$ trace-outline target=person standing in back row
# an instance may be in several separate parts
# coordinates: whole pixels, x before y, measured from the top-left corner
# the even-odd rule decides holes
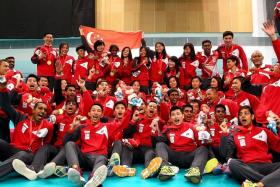
[[[40,78],[40,76],[44,76],[48,78],[49,80],[49,87],[52,92],[54,85],[55,66],[55,62],[58,55],[56,50],[54,49],[52,45],[53,41],[53,34],[49,33],[45,33],[43,38],[44,42],[44,44],[40,46],[36,47],[36,48],[32,57],[31,56],[31,60],[33,64],[37,64],[37,74]]]

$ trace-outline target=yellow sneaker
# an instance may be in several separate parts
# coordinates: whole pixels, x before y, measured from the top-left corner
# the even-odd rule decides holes
[[[141,176],[144,180],[145,179],[152,176],[159,171],[160,168],[162,163],[162,158],[158,157],[155,157],[155,158],[151,160],[149,165],[148,166],[148,167],[143,170],[142,169]]]
[[[136,174],[136,169],[134,168],[130,168],[126,166],[120,165],[115,165],[113,168],[113,173],[118,176],[120,177],[135,176]]]
[[[217,159],[215,158],[211,158],[213,159],[208,160],[205,166],[204,173],[211,173],[214,169],[215,168],[217,167],[219,163]]]
[[[242,183],[242,187],[257,187],[257,183],[254,183],[248,180],[246,180]]]

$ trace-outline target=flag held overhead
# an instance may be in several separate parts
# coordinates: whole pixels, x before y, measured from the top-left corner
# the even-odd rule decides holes
[[[86,44],[92,49],[93,49],[94,42],[98,40],[102,40],[106,43],[105,49],[108,50],[110,45],[114,44],[118,45],[121,49],[127,46],[131,48],[131,49],[136,48],[140,48],[141,44],[142,35],[142,31],[132,32],[120,32],[109,30],[105,30],[93,28],[85,26],[80,26],[79,28],[81,37],[85,39]]]

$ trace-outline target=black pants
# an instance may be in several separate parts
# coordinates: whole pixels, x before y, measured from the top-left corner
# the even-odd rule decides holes
[[[94,82],[88,82],[86,81],[85,85],[88,90],[90,90],[95,91],[96,89],[96,83]]]
[[[233,177],[239,181],[241,182],[246,180],[246,179],[250,180],[254,182],[262,182],[265,186],[266,187],[277,187],[279,186],[280,172],[280,162],[272,163],[254,163],[246,164],[240,160],[236,159],[232,159],[229,163],[229,168]]]
[[[162,142],[160,142],[156,144],[156,154],[163,159],[163,165],[168,165],[168,161],[172,164],[181,168],[198,167],[199,167],[201,175],[202,174],[203,174],[206,163],[208,159],[208,151],[206,147],[202,146],[198,147],[195,151],[189,152],[178,152],[173,150],[166,144]]]
[[[38,172],[43,169],[44,165],[50,161],[56,163],[56,165],[64,165],[65,161],[65,148],[59,149],[51,145],[45,145],[38,150],[34,156],[32,163],[30,166],[37,172]]]
[[[144,166],[147,167],[152,159],[155,158],[156,155],[153,149],[149,147],[142,146],[138,147],[140,148],[132,149],[127,148],[129,147],[123,146],[122,150],[121,159],[121,164],[130,167],[132,166],[132,163],[143,163],[144,161]]]
[[[69,167],[71,167],[74,165],[76,165],[87,170],[92,170],[92,174],[93,173],[97,170],[96,169],[103,165],[106,165],[107,161],[107,157],[105,155],[95,154],[83,153],[75,142],[71,142],[71,141],[66,143],[65,147],[66,159]]]
[[[10,132],[9,123],[10,119],[8,118],[0,117],[0,139],[4,140],[8,142],[10,142]]]
[[[1,139],[0,140],[0,160],[3,161],[0,165],[0,177],[6,176],[8,174],[14,171],[12,164],[13,160],[15,159],[19,159],[26,163],[31,163],[33,158],[33,153],[25,151],[23,151],[19,149],[14,147],[7,142]]]
[[[47,76],[47,78],[49,82],[49,86],[48,86],[51,92],[53,91],[54,87],[54,81],[55,83],[54,79],[55,81],[54,76]]]
[[[150,93],[149,86],[146,86],[140,85],[140,92],[143,92],[147,95]]]
[[[117,140],[119,141],[115,141],[113,144],[113,147],[108,151],[109,153],[108,152],[108,157],[109,157],[114,153],[118,153],[120,157],[122,153],[122,146],[123,148],[121,140]]]
[[[225,163],[226,161],[225,157],[222,152],[220,148],[220,147],[213,146],[209,146],[208,148],[209,152],[209,159],[213,158],[217,158],[217,160],[221,163]]]

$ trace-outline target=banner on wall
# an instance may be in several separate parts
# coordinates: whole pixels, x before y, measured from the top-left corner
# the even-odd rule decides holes
[[[105,43],[105,50],[108,50],[110,45],[113,44],[117,45],[120,49],[121,49],[127,46],[131,48],[131,49],[136,48],[140,48],[141,44],[142,35],[143,35],[142,31],[130,32],[121,32],[109,30],[105,30],[84,26],[80,26],[79,28],[80,34],[82,38],[91,49],[93,49],[93,46],[96,40],[103,40]]]

